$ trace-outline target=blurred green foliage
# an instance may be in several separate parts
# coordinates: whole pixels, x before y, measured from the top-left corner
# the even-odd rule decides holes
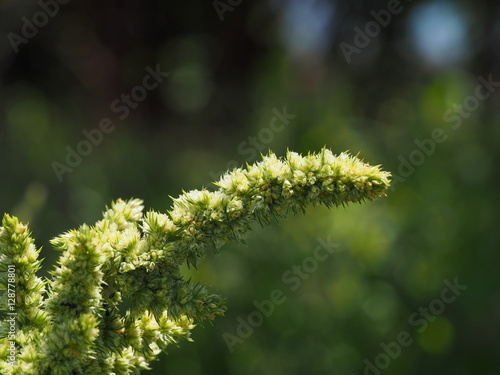
[[[285,11],[293,2],[242,2],[220,20],[210,1],[126,3],[70,2],[16,54],[6,37],[0,49],[1,62],[0,111],[0,212],[10,212],[31,225],[38,246],[42,246],[46,273],[56,259],[48,239],[84,222],[95,223],[106,205],[116,198],[143,198],[147,206],[159,211],[170,209],[170,196],[209,184],[233,159],[240,165],[248,161],[249,137],[257,137],[256,152],[271,150],[282,156],[287,148],[300,152],[316,151],[325,145],[337,152],[347,150],[402,177],[387,198],[345,210],[316,209],[267,228],[252,231],[246,246],[231,245],[208,257],[198,270],[185,270],[227,297],[228,313],[211,324],[194,329],[194,343],[184,343],[155,364],[151,374],[362,374],[383,350],[380,344],[394,342],[403,330],[414,340],[382,372],[386,374],[497,374],[500,369],[500,302],[499,203],[495,165],[499,164],[500,95],[495,91],[464,116],[455,130],[444,114],[475,94],[479,76],[500,80],[498,3],[477,1],[473,11],[465,1],[453,5],[469,20],[463,31],[471,46],[462,60],[435,65],[425,59],[412,45],[407,23],[417,7],[435,2],[410,4],[348,64],[338,46],[343,41],[353,43],[353,27],[370,22],[370,11],[385,8],[386,2],[331,3],[335,9],[324,45],[296,50],[290,47]],[[287,299],[231,354],[221,335],[237,330],[238,317],[246,318],[255,308],[252,302],[267,299],[274,288],[283,290]],[[81,131],[94,129],[108,116],[117,127],[59,183],[51,165],[55,161],[64,163],[68,146],[75,148],[84,138]],[[147,66],[159,65],[171,75],[123,120],[111,110],[111,103],[141,83]],[[338,243],[340,248],[292,292],[282,280],[283,272],[312,255],[318,237]],[[441,296],[445,280],[455,280],[468,287],[421,331],[408,318]],[[3,35],[21,30],[23,16],[31,17],[38,9],[36,3],[6,1],[0,7]],[[411,173],[401,174],[401,159],[408,161],[417,147],[415,140],[429,140],[435,128],[442,128],[447,139],[420,160]],[[280,132],[261,132],[284,106],[295,116]],[[314,29],[315,19],[307,21],[305,12],[295,23],[304,27],[301,36]]]

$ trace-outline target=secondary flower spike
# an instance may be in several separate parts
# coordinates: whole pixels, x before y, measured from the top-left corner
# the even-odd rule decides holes
[[[0,330],[0,373],[6,374],[46,375],[51,374],[136,374],[148,368],[151,361],[170,344],[189,337],[194,324],[225,313],[224,300],[203,286],[183,279],[179,268],[186,263],[196,267],[209,248],[217,249],[232,240],[243,241],[253,222],[263,225],[292,213],[304,212],[309,205],[343,206],[353,202],[361,202],[385,195],[390,183],[390,174],[345,153],[336,156],[326,148],[317,153],[303,156],[291,151],[282,159],[270,152],[260,162],[226,173],[216,184],[217,190],[192,190],[173,200],[172,209],[166,213],[150,211],[143,216],[142,200],[116,201],[103,213],[103,219],[92,226],[85,225],[54,238],[50,244],[62,253],[50,280],[44,282],[35,275],[41,262],[28,229],[15,218],[5,214],[0,229],[0,289],[15,290],[11,306],[18,314],[15,331]],[[7,317],[1,319],[2,327],[10,326]]]

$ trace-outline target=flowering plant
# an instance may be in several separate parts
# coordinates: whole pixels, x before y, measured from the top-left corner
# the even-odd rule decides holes
[[[371,166],[346,153],[335,156],[327,148],[318,153],[304,156],[289,151],[283,160],[270,153],[259,162],[227,173],[216,184],[218,191],[194,190],[183,194],[173,201],[173,207],[169,213],[147,212],[144,216],[142,200],[115,201],[104,213],[102,219],[92,226],[85,225],[54,238],[50,244],[62,253],[50,280],[43,280],[35,275],[40,266],[39,253],[27,227],[16,218],[5,213],[0,228],[0,293],[4,292],[7,297],[0,307],[6,312],[1,316],[0,345],[0,369],[3,374],[63,375],[72,374],[138,374],[170,344],[188,338],[196,323],[222,315],[225,309],[223,299],[203,286],[183,279],[179,267],[186,263],[196,268],[208,247],[219,248],[229,241],[242,241],[255,220],[263,225],[288,214],[302,212],[309,205],[339,206],[354,202],[361,202],[385,195],[390,183],[390,173],[382,171],[379,166]]]

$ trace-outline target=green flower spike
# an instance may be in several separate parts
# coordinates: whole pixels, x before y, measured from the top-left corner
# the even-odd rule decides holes
[[[224,314],[224,300],[201,285],[184,280],[180,272],[180,265],[197,266],[208,248],[219,248],[231,240],[242,242],[254,221],[263,225],[292,213],[304,212],[308,205],[344,206],[352,202],[361,202],[385,195],[390,183],[390,173],[382,171],[379,166],[371,166],[345,153],[335,156],[326,148],[319,153],[303,156],[290,151],[283,160],[270,153],[260,162],[228,172],[216,184],[218,191],[198,190],[186,192],[173,201],[173,207],[169,213],[147,212],[144,217],[142,201],[135,199],[127,201],[118,200],[103,214],[103,219],[91,227],[84,225],[52,240],[52,246],[62,253],[51,280],[44,282],[34,274],[40,267],[37,250],[27,228],[14,217],[4,215],[0,229],[0,290],[9,301],[0,306],[7,312],[1,316],[0,345],[0,370],[2,374],[45,375],[139,374],[170,344],[189,338],[194,324]]]

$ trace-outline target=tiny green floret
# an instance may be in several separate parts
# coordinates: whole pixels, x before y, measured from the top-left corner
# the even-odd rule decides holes
[[[272,153],[262,157],[262,161],[225,173],[215,185],[215,191],[205,189],[186,192],[174,200],[171,210],[165,213],[150,211],[143,216],[143,203],[140,199],[117,200],[104,212],[102,220],[91,226],[84,225],[54,238],[50,243],[61,255],[49,281],[43,281],[35,275],[41,265],[36,248],[27,227],[16,218],[5,213],[0,230],[0,290],[9,297],[0,307],[8,313],[1,315],[0,344],[0,373],[5,374],[42,375],[65,374],[136,374],[148,368],[150,363],[171,344],[190,339],[190,332],[196,324],[224,314],[225,308],[224,299],[203,286],[184,279],[179,268],[185,264],[196,267],[209,249],[218,249],[230,241],[243,242],[253,223],[264,225],[293,213],[305,212],[308,206],[324,205],[328,207],[360,203],[386,195],[390,182],[390,173],[381,170],[380,166],[372,166],[346,153],[335,155],[327,148],[305,157],[289,150],[283,160]],[[123,312],[122,306],[130,306]]]

